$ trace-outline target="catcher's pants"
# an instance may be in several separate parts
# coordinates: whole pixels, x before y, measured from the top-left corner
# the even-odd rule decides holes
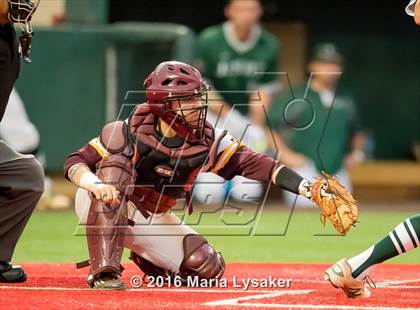
[[[23,155],[16,152],[10,148],[7,144],[0,140],[0,260],[5,261],[10,261],[17,242],[44,189],[44,175],[42,165],[31,155]]]
[[[188,234],[197,234],[195,231],[183,223],[175,214],[170,211],[162,214],[153,214],[147,219],[139,212],[133,204],[129,200],[128,207],[129,218],[135,222],[136,226],[127,226],[124,233],[124,246],[129,249],[160,267],[177,273],[184,257],[183,242],[184,236]],[[86,225],[89,209],[91,202],[88,191],[84,189],[77,189],[75,205],[77,215],[79,219],[79,225]]]
[[[311,201],[303,197],[287,191],[283,191],[283,197],[285,202],[288,206],[292,207],[296,200],[296,206],[307,207],[315,207],[316,205]],[[302,167],[292,169],[303,177],[310,181],[311,181],[316,177],[322,174],[317,170],[315,165],[313,162],[309,162]],[[345,168],[341,168],[336,174],[343,185],[352,193],[352,186],[348,172]]]

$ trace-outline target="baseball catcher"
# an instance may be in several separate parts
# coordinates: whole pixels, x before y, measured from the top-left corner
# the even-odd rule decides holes
[[[153,276],[165,276],[178,275],[184,279],[190,276],[206,279],[222,278],[225,266],[222,255],[203,237],[187,226],[171,211],[178,199],[185,196],[187,209],[192,212],[191,195],[192,185],[199,172],[213,172],[228,180],[238,175],[262,182],[271,182],[284,189],[311,199],[321,206],[323,218],[329,217],[338,231],[344,234],[357,219],[357,207],[351,195],[335,180],[329,177],[316,180],[313,184],[279,162],[265,155],[257,153],[235,139],[225,131],[214,129],[206,119],[208,86],[197,69],[185,63],[171,61],[160,63],[144,82],[147,102],[136,106],[127,120],[108,123],[99,135],[79,150],[68,157],[64,165],[65,176],[80,188],[76,196],[76,211],[81,223],[86,224],[90,268],[88,282],[91,287],[98,289],[124,289],[124,284],[120,278],[122,270],[120,263],[123,248],[131,249],[131,258],[145,274]]]

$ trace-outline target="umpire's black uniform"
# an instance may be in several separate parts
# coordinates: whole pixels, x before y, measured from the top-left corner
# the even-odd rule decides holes
[[[10,262],[17,242],[27,222],[43,191],[44,183],[44,175],[42,167],[32,155],[22,155],[12,150],[7,144],[0,140],[0,282],[20,282],[26,280],[26,276],[21,268],[12,268]],[[19,62],[18,47],[15,32],[11,24],[0,25],[0,122],[3,117],[10,94],[19,72]]]

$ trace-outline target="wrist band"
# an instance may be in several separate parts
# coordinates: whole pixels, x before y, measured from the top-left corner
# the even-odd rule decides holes
[[[97,184],[101,184],[102,182],[96,175],[91,172],[85,172],[81,177],[80,179],[79,186],[83,188],[88,189],[92,186],[96,185]]]
[[[281,167],[277,169],[277,173],[275,177],[275,181],[274,184],[275,184],[283,189],[296,194],[301,194],[299,190],[299,188],[301,184],[304,179],[297,173],[289,168],[285,166],[281,166]]]

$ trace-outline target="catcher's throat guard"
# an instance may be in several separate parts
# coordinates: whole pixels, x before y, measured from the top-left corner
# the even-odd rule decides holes
[[[27,63],[31,63],[30,54],[32,44],[33,28],[31,23],[32,17],[36,10],[39,4],[40,0],[8,0],[9,6],[9,10],[8,17],[10,22],[18,24],[22,32],[21,36],[19,38],[19,52],[23,60]]]

